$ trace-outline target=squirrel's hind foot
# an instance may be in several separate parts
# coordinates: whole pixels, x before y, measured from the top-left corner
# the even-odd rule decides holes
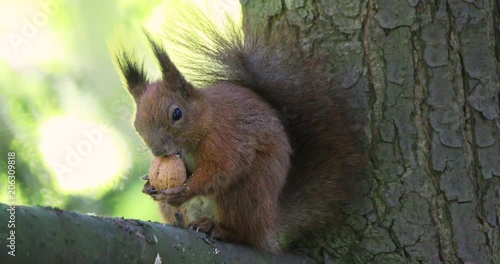
[[[196,231],[196,232],[200,232],[204,233],[208,235],[213,242],[214,239],[218,240],[222,240],[223,238],[223,233],[221,228],[215,224],[213,220],[209,218],[204,217],[196,220],[188,224],[188,228],[189,228]]]

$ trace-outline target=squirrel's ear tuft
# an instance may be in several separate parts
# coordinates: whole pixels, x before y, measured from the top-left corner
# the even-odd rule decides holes
[[[146,90],[148,81],[147,80],[147,76],[144,69],[143,64],[139,65],[139,64],[132,60],[132,55],[124,50],[121,50],[115,54],[115,60],[121,72],[125,82],[128,90],[136,101],[142,94]]]
[[[145,36],[146,36],[153,51],[154,55],[158,62],[161,68],[162,76],[164,78],[168,77],[171,71],[176,71],[177,69],[176,68],[171,61],[168,55],[162,46],[162,44],[155,40],[148,32],[144,31]]]
[[[176,92],[181,94],[184,98],[189,98],[192,94],[194,89],[192,85],[186,81],[184,77],[170,59],[162,44],[154,40],[153,38],[148,32],[144,31],[145,34],[149,42],[155,56],[161,68],[162,76],[167,89],[170,89]]]

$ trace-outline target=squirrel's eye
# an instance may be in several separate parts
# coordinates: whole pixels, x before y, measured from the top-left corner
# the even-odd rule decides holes
[[[177,121],[181,119],[182,117],[182,113],[181,109],[177,108],[175,108],[172,113],[172,119],[175,121]]]

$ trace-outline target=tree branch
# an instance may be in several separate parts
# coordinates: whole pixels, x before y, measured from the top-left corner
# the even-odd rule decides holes
[[[78,263],[154,263],[158,254],[164,263],[305,263],[305,260],[291,254],[278,256],[258,251],[245,246],[223,243],[218,241],[212,242],[203,234],[188,230],[177,228],[171,225],[129,219],[92,216],[48,207],[36,207],[16,206],[14,211],[8,205],[0,204],[0,233],[2,241],[7,241],[7,246],[2,242],[0,257],[0,263]],[[10,256],[9,252],[13,252],[16,256]]]

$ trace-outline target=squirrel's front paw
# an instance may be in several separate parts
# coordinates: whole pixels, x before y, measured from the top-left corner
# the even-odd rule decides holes
[[[153,198],[158,201],[165,201],[170,205],[175,206],[179,206],[183,203],[191,198],[191,193],[188,186],[186,185],[182,185],[177,187],[171,188],[164,190],[157,191],[157,194],[152,195]]]
[[[159,193],[158,192],[153,186],[150,185],[149,179],[144,185],[142,191],[143,193],[148,195],[153,196]]]

